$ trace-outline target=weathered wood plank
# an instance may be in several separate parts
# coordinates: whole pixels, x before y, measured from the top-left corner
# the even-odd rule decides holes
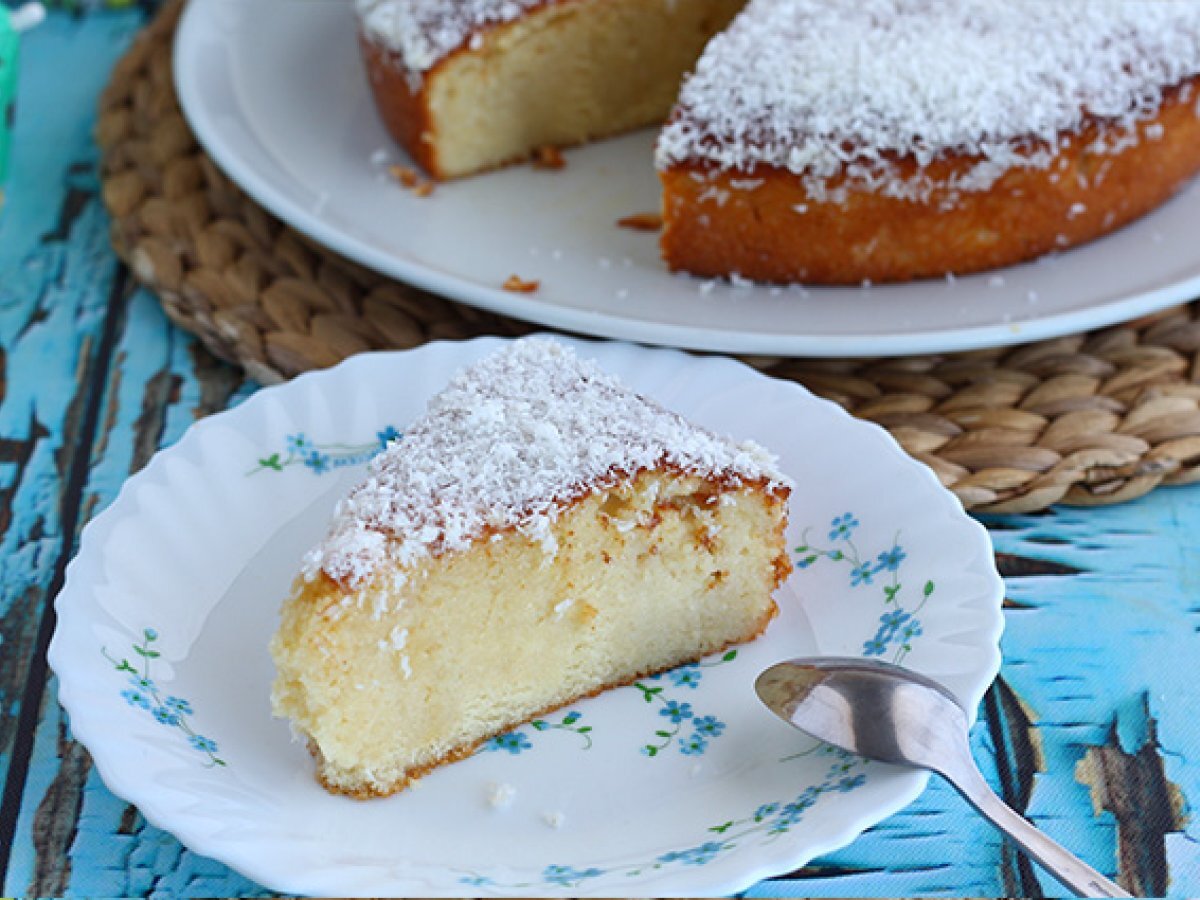
[[[1043,771],[1034,772],[1027,810],[1035,822],[1102,871],[1115,872],[1119,846],[1123,877],[1136,887],[1151,885],[1174,896],[1193,896],[1200,885],[1200,853],[1196,824],[1170,814],[1200,799],[1200,724],[1192,711],[1200,707],[1200,685],[1196,677],[1200,641],[1197,637],[1195,600],[1198,555],[1196,493],[1185,490],[1163,490],[1127,506],[1081,510],[1061,508],[1046,516],[1011,518],[1008,530],[993,532],[999,549],[1022,554],[1052,553],[1056,561],[1084,572],[1075,577],[1009,579],[1009,592],[1019,605],[1008,613],[1004,673],[1029,715]],[[1123,754],[1139,757],[1135,765],[1110,765],[1106,778],[1107,797],[1135,796],[1145,788],[1134,782],[1161,768],[1154,790],[1172,797],[1174,805],[1138,822],[1118,838],[1118,818],[1093,801],[1089,786],[1076,779],[1085,760],[1114,759],[1114,722],[1138,720],[1128,714],[1144,695],[1152,699],[1139,732],[1152,738],[1123,746]],[[1046,891],[1057,887],[1038,874]]]
[[[106,344],[121,324],[124,303],[110,304],[117,266],[107,240],[108,221],[98,201],[90,129],[95,101],[107,70],[137,26],[138,16],[122,14],[94,25],[55,16],[30,38],[22,84],[13,175],[0,228],[0,336],[5,372],[0,410],[0,551],[4,554],[0,598],[0,755],[6,787],[0,850],[4,889],[10,894],[61,894],[69,889],[70,855],[85,794],[77,788],[91,773],[86,752],[70,740],[51,693],[43,696],[43,653],[50,620],[44,615],[87,509],[80,510],[80,497],[111,351]],[[226,887],[241,884],[222,867],[205,860],[180,870],[180,885],[187,883],[187,869],[216,871],[217,879],[195,881],[202,893],[233,895]],[[222,377],[206,377],[200,391],[209,407],[223,405]],[[139,466],[164,430],[146,423]],[[25,759],[39,709],[44,714],[30,768]],[[62,60],[69,57],[78,68],[70,79],[63,77]],[[136,826],[151,842],[165,840],[140,823]],[[97,847],[97,858],[108,858],[111,846]],[[48,785],[36,785],[38,775],[49,773]],[[134,894],[133,889],[84,893]],[[92,774],[92,791],[104,791]]]
[[[19,702],[36,659],[38,618],[80,522],[99,511],[156,447],[174,440],[195,415],[222,408],[248,387],[167,325],[151,298],[138,294],[118,317],[105,319],[114,269],[95,197],[88,138],[94,95],[139,18],[133,13],[81,21],[57,15],[28,41],[12,180],[0,227],[0,460],[0,764],[7,772],[22,720],[31,758],[12,767],[22,787],[9,865],[0,886],[5,893],[80,896],[247,896],[261,890],[213,861],[191,854],[104,788],[53,702],[53,682],[21,720]],[[986,775],[1011,803],[1098,868],[1112,873],[1119,855],[1130,885],[1200,897],[1200,822],[1183,814],[1200,803],[1200,684],[1196,677],[1200,632],[1200,507],[1195,490],[1174,490],[1114,509],[1070,510],[990,521],[1010,590],[1003,682],[990,693],[972,744]],[[758,885],[752,896],[975,896],[1058,894],[1058,887],[1018,856],[948,788],[936,781],[916,804],[788,880]],[[64,517],[64,480],[73,472],[88,478],[73,513]],[[101,353],[106,323],[117,338],[114,354]],[[93,424],[98,437],[89,458],[79,456]],[[61,60],[72,59],[72,77],[62,77]]]
[[[1066,575],[1079,574],[1079,569],[1056,561],[1028,556],[1024,556],[1008,553],[996,553],[997,569],[1003,577],[1015,577],[1037,575]]]
[[[104,328],[117,267],[107,246],[107,221],[98,202],[90,133],[91,113],[98,87],[81,78],[63,78],[61,59],[71,57],[89,70],[104,71],[118,53],[114,25],[87,32],[61,18],[36,34],[47,54],[26,53],[19,105],[25,112],[18,117],[6,209],[0,219],[0,346],[4,346],[5,386],[0,408],[0,487],[3,510],[0,550],[7,562],[0,573],[0,634],[4,663],[0,670],[0,773],[5,778],[0,808],[0,868],[8,855],[13,816],[23,785],[25,762],[44,671],[44,645],[48,635],[47,602],[60,576],[79,509],[68,485],[80,486],[93,419],[98,371],[106,364]]]
[[[1118,852],[1124,887],[1140,896],[1164,896],[1169,886],[1166,840],[1169,835],[1182,832],[1186,826],[1185,803],[1179,789],[1167,780],[1157,736],[1156,722],[1150,711],[1149,697],[1144,694],[1136,702],[1123,705],[1114,717],[1106,743],[1088,750],[1077,767],[1077,779],[1091,788],[1094,810],[1098,816],[1104,810],[1116,817]]]
[[[996,774],[995,788],[1000,797],[1019,813],[1026,814],[1036,773],[1044,769],[1044,762],[1037,743],[1038,738],[1028,711],[1001,674],[985,699],[984,714],[993,767]],[[1042,893],[1032,862],[1008,841],[1000,846],[999,871],[1004,896],[1039,897]]]
[[[42,713],[18,827],[18,842],[6,888],[26,895],[185,896],[257,896],[263,890],[216,863],[185,850],[173,838],[146,824],[136,811],[110,794],[96,775],[85,752],[70,739],[50,683],[42,705]],[[84,508],[94,514],[110,502],[128,475],[140,469],[159,447],[173,442],[194,419],[222,409],[248,388],[236,371],[216,362],[188,336],[170,326],[152,296],[138,292],[124,318],[101,408],[103,412],[83,500]]]

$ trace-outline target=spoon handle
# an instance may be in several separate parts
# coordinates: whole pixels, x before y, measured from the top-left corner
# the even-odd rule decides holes
[[[1031,824],[1008,806],[995,794],[973,765],[958,766],[953,773],[942,773],[981,814],[1020,845],[1025,852],[1070,890],[1080,897],[1127,898],[1134,896],[1080,860]]]

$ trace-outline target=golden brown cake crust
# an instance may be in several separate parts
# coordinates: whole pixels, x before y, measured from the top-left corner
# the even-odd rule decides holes
[[[952,201],[936,192],[927,204],[852,191],[844,203],[812,201],[794,173],[762,164],[750,172],[717,172],[695,163],[676,165],[660,173],[664,187],[662,251],[669,268],[707,277],[737,275],[758,281],[840,284],[898,281],[974,272],[1005,266],[1086,242],[1136,219],[1164,202],[1200,169],[1200,120],[1195,107],[1200,75],[1169,90],[1157,115],[1139,124],[1139,142],[1119,153],[1099,155],[1085,149],[1100,133],[1096,122],[1065,140],[1057,162],[1047,169],[1010,169],[987,191],[961,193]],[[940,184],[977,161],[961,157],[930,164],[928,174]],[[899,161],[908,175],[916,168],[911,161]]]
[[[433,177],[442,178],[431,133],[432,121],[428,107],[428,94],[429,72],[425,78],[409,80],[399,53],[387,48],[360,31],[359,42],[369,81],[378,111],[388,131],[418,165]]]
[[[744,478],[726,474],[707,478],[714,497],[722,490],[731,490],[741,487],[760,494],[769,505],[786,503],[792,489],[768,478]],[[648,473],[649,469],[643,468],[631,473],[614,471],[593,483],[578,483],[557,502],[557,514],[564,515],[577,506],[592,493],[597,484],[619,478],[631,480]],[[337,590],[324,594],[328,603],[334,604],[356,590],[350,583],[331,577],[326,571],[316,571],[314,575],[316,583],[334,585]],[[484,525],[472,537],[475,542],[484,542],[520,531],[518,525],[510,524],[505,526]],[[656,470],[678,477],[686,477],[690,474],[684,467],[666,462],[659,462]],[[777,585],[781,583],[791,571],[791,566],[784,556],[782,574],[778,576]],[[518,518],[527,518],[533,511],[527,507],[517,511]],[[430,553],[435,559],[445,554],[444,548],[437,548]],[[778,537],[782,543],[782,531]]]

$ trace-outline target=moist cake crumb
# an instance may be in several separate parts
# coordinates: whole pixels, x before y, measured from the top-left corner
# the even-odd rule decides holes
[[[661,230],[663,222],[661,214],[648,212],[629,215],[618,219],[616,224],[620,227],[632,230],[652,232]]]
[[[540,287],[540,281],[536,280],[526,280],[515,274],[513,274],[503,283],[502,288],[507,291],[518,293],[535,293]]]

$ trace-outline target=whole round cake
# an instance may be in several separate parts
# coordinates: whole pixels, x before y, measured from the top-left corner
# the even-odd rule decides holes
[[[1096,238],[1158,206],[1200,168],[1200,3],[1185,0],[736,0],[357,0],[367,64],[383,119],[416,160],[436,177],[456,177],[527,157],[542,146],[575,143],[667,118],[654,157],[663,185],[662,255],[670,268],[706,276],[736,276],[770,282],[853,283],[961,274],[1002,266]]]

